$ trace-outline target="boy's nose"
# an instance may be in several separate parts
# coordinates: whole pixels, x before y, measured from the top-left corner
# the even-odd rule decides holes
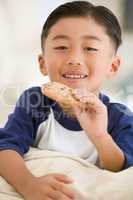
[[[77,61],[69,61],[68,60],[67,65],[74,66],[81,66],[82,65],[81,62]]]
[[[67,56],[67,65],[70,66],[82,66],[84,64],[83,60],[83,56],[81,52],[78,50],[76,51],[71,52],[71,54],[69,54],[68,58]]]
[[[70,66],[83,66],[84,63],[81,57],[80,56],[78,57],[69,57],[67,60],[67,65]]]

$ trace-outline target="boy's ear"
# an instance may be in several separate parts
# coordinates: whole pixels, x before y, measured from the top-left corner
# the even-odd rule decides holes
[[[42,54],[41,53],[38,57],[38,60],[40,71],[42,74],[42,75],[46,76],[44,75],[47,75],[47,71],[45,66],[45,62],[44,58]]]
[[[120,66],[121,62],[121,58],[120,57],[116,55],[113,59],[112,63],[109,69],[108,74],[107,73],[108,78],[112,78],[113,77],[118,73]]]

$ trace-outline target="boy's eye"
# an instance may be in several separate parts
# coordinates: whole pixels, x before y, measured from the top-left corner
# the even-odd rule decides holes
[[[53,48],[56,50],[65,50],[69,48],[65,46],[59,46],[57,47]]]
[[[87,51],[97,51],[98,49],[90,47],[85,47],[84,49]]]

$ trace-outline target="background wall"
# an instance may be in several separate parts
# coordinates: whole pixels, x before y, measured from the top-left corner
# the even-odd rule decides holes
[[[40,47],[40,36],[43,24],[46,19],[48,15],[54,8],[62,3],[68,1],[58,0],[27,0],[0,0],[0,65],[0,125],[2,126],[7,118],[8,114],[13,110],[16,100],[24,89],[31,86],[37,85],[41,85],[45,80],[43,76],[41,76],[37,62],[37,57],[41,50]],[[120,73],[118,77],[112,82],[107,83],[105,88],[106,92],[111,94],[116,99],[124,101],[133,109],[133,95],[132,88],[133,82],[132,78],[133,66],[132,56],[133,48],[133,32],[128,32],[124,29],[123,39],[123,43],[119,51],[122,58],[122,63]],[[120,22],[122,27],[127,27],[123,25],[126,23],[125,16],[126,0],[90,0],[90,2],[97,4],[101,4],[106,6],[112,10],[117,16]]]

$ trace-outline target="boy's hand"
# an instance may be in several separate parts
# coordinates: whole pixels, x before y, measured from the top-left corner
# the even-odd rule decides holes
[[[73,200],[74,198],[74,191],[66,186],[67,184],[71,184],[73,181],[68,177],[64,175],[60,174],[51,174],[41,177],[34,177],[32,181],[31,179],[27,185],[26,190],[24,197],[25,200]]]
[[[107,125],[108,121],[107,116],[107,111],[106,107],[95,94],[91,93],[87,91],[82,92],[79,90],[75,90],[74,95],[74,97],[82,104],[77,105],[73,105],[73,108],[76,116],[81,126],[85,131],[93,143],[94,143],[97,141],[97,137],[99,137],[106,133],[107,133]],[[83,102],[84,104],[81,103]]]

